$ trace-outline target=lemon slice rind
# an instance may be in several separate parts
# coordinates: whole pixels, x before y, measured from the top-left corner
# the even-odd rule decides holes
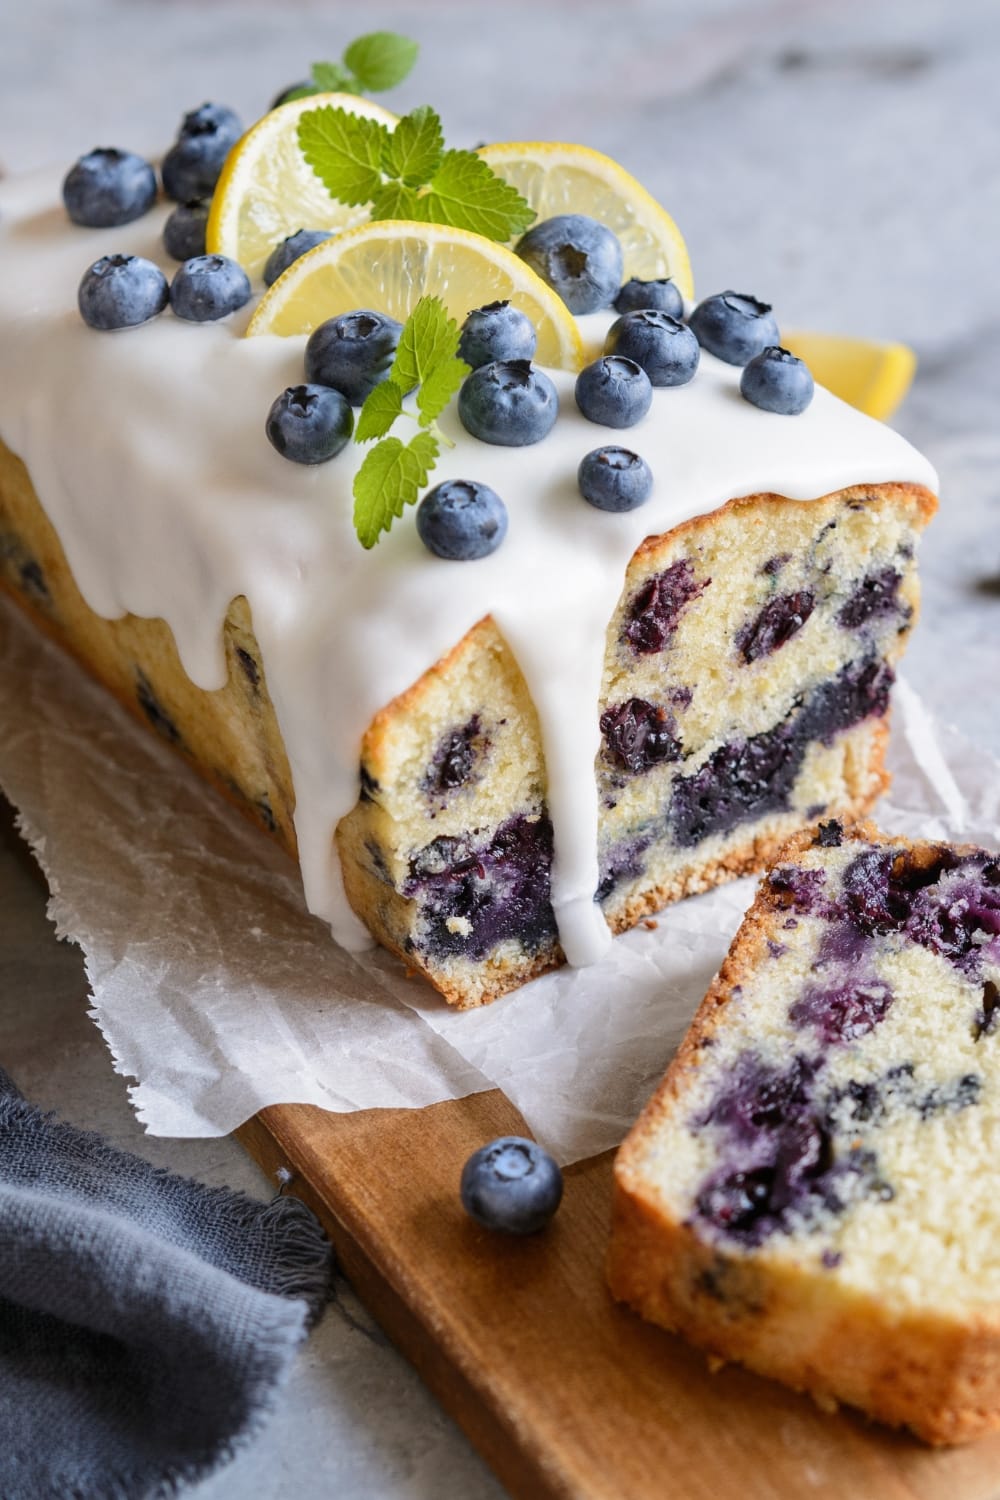
[[[508,248],[476,234],[447,226],[399,220],[379,220],[350,229],[314,248],[294,262],[264,295],[247,328],[247,336],[270,334],[285,336],[308,333],[328,318],[366,307],[405,321],[422,295],[438,295],[452,317],[461,323],[472,309],[506,299],[530,318],[538,334],[537,364],[574,371],[585,363],[584,347],[574,318],[557,294]]]
[[[623,248],[625,279],[672,277],[685,299],[694,300],[694,289],[690,261],[685,242],[674,220],[641,184],[612,158],[582,145],[553,142],[503,142],[480,147],[479,155],[499,175],[518,189],[542,220],[562,213],[583,213],[599,220],[615,232]]]
[[[347,94],[329,93],[308,96],[283,104],[263,116],[230,150],[216,187],[206,228],[206,252],[236,259],[252,278],[260,276],[270,251],[287,236],[302,228],[338,231],[368,220],[369,207],[345,205],[332,198],[300,153],[297,135],[298,120],[309,110],[331,105],[394,127],[398,117],[369,99]]]

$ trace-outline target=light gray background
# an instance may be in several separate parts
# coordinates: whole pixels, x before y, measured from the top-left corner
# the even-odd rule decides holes
[[[995,0],[703,0],[474,4],[453,0],[368,6],[175,0],[0,0],[0,162],[8,172],[72,160],[97,143],[162,153],[184,111],[209,98],[234,105],[248,121],[316,58],[335,57],[357,31],[387,26],[417,37],[424,49],[412,79],[385,101],[398,110],[426,101],[440,109],[452,145],[491,139],[576,139],[615,155],[669,208],[686,234],[701,294],[731,286],[768,298],[786,325],[901,339],[915,345],[921,362],[916,388],[896,422],[941,470],[943,505],[923,551],[924,609],[906,669],[931,706],[995,754],[1000,753],[1000,298],[1000,7]],[[279,1410],[257,1443],[214,1479],[189,1492],[200,1500],[284,1497],[496,1497],[501,1489],[341,1282],[336,1303],[304,1352]],[[98,1033],[86,1017],[86,993],[78,952],[56,942],[44,916],[45,890],[7,815],[0,815],[0,1058],[31,1098],[173,1169],[266,1195],[273,1189],[231,1141],[171,1142],[143,1138]]]

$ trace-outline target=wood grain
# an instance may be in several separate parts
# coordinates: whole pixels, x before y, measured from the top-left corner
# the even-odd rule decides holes
[[[561,1211],[545,1234],[518,1241],[488,1233],[469,1220],[459,1205],[457,1187],[462,1164],[473,1149],[500,1133],[526,1133],[522,1119],[501,1092],[491,1092],[417,1111],[385,1110],[338,1116],[304,1105],[266,1109],[237,1134],[272,1177],[281,1166],[295,1174],[290,1188],[314,1208],[332,1237],[345,1272],[367,1305],[514,1496],[528,1500],[660,1500],[713,1500],[738,1493],[742,1500],[845,1500],[1000,1500],[1000,1436],[966,1448],[934,1451],[847,1411],[826,1415],[808,1399],[732,1366],[712,1375],[701,1355],[613,1303],[602,1280],[610,1197],[611,1153],[569,1168]]]

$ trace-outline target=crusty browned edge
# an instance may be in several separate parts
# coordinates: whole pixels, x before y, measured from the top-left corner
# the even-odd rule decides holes
[[[474,998],[396,941],[389,925],[379,919],[377,903],[367,898],[371,885],[361,869],[351,879],[345,862],[345,886],[353,908],[383,946],[400,957],[409,970],[420,974],[454,1006],[462,1009],[485,1004],[565,962],[559,945],[519,961],[499,964]],[[625,931],[653,912],[674,901],[761,868],[784,836],[752,838],[728,851],[721,858],[681,870],[674,879],[635,895],[611,920],[614,932]],[[419,701],[429,673],[442,673],[460,656],[484,625],[493,623],[486,616],[421,677],[377,713],[362,739],[361,760],[378,760],[381,741],[393,719]],[[711,526],[722,512],[776,504],[795,505],[802,503],[769,492],[734,498],[708,514],[691,518],[669,531],[643,540],[628,567],[672,546],[680,535]],[[290,817],[269,829],[252,802],[235,795],[232,787],[201,759],[175,745],[187,762],[234,806],[296,858],[294,828]],[[4,589],[44,632],[108,689],[137,722],[150,728],[136,702],[104,677],[98,664],[77,651],[46,616],[17,592]],[[882,765],[889,728],[884,720],[873,735],[867,787],[849,807],[835,810],[843,817],[856,817],[868,811],[889,782]],[[901,482],[850,486],[819,499],[874,493],[904,495],[915,508],[917,524],[924,526],[936,510],[937,497],[920,485]],[[285,788],[289,806],[293,805],[293,788]],[[0,456],[9,451],[0,444]],[[30,476],[24,473],[30,490]]]
[[[723,1019],[732,993],[757,969],[777,919],[787,913],[765,877],[667,1072],[620,1149],[615,1162],[611,1236],[606,1272],[612,1294],[648,1319],[684,1336],[715,1358],[738,1362],[812,1395],[824,1405],[845,1402],[890,1425],[907,1427],[930,1445],[965,1443],[1000,1427],[1000,1310],[970,1319],[926,1310],[899,1315],[879,1299],[825,1285],[818,1292],[815,1273],[797,1268],[759,1270],[752,1256],[724,1251],[672,1216],[643,1175],[642,1159],[647,1146],[680,1101]],[[942,847],[961,855],[977,852],[974,845],[948,845],[885,835],[870,821],[845,827],[845,837],[912,852],[919,861],[930,861]],[[793,861],[814,844],[816,830],[806,829],[783,843],[771,866]]]

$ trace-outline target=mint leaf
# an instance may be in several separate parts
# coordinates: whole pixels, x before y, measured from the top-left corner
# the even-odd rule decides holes
[[[365,399],[355,428],[354,437],[355,442],[365,442],[382,437],[388,432],[396,419],[402,412],[403,389],[392,380],[386,380],[374,387]]]
[[[420,187],[429,181],[439,166],[443,155],[444,142],[440,119],[436,112],[428,106],[420,106],[401,118],[388,139],[382,162],[384,172],[409,187]]]
[[[420,299],[404,325],[390,373],[390,379],[407,391],[423,382],[434,367],[454,356],[458,348],[459,332],[457,324],[448,314],[440,298],[426,295]]]
[[[311,76],[318,92],[358,92],[356,79],[338,63],[318,62],[312,65]]]
[[[344,64],[354,75],[361,89],[370,92],[382,91],[393,87],[405,79],[415,63],[419,49],[418,44],[401,35],[386,30],[360,36],[346,48],[343,55]]]
[[[343,109],[327,105],[303,113],[297,125],[298,142],[304,158],[334,198],[348,205],[364,205],[371,201],[382,185],[380,162],[389,131],[381,122],[350,114]]]
[[[419,219],[418,196],[415,189],[396,182],[391,182],[383,185],[375,195],[372,201],[370,213],[373,220],[396,219]]]
[[[416,399],[422,428],[430,425],[444,410],[470,371],[470,366],[460,359],[452,358],[434,367],[427,375],[418,389]]]
[[[466,229],[504,243],[526,229],[535,218],[535,213],[514,187],[504,181],[475,153],[462,150],[447,150],[419,203],[421,221],[438,223]]]
[[[394,518],[401,516],[405,505],[415,503],[437,458],[439,450],[437,438],[428,432],[420,432],[406,445],[394,437],[384,438],[366,457],[355,477],[353,489],[355,503],[353,513],[354,525],[360,541],[367,550],[373,547],[383,531],[388,531]]]

